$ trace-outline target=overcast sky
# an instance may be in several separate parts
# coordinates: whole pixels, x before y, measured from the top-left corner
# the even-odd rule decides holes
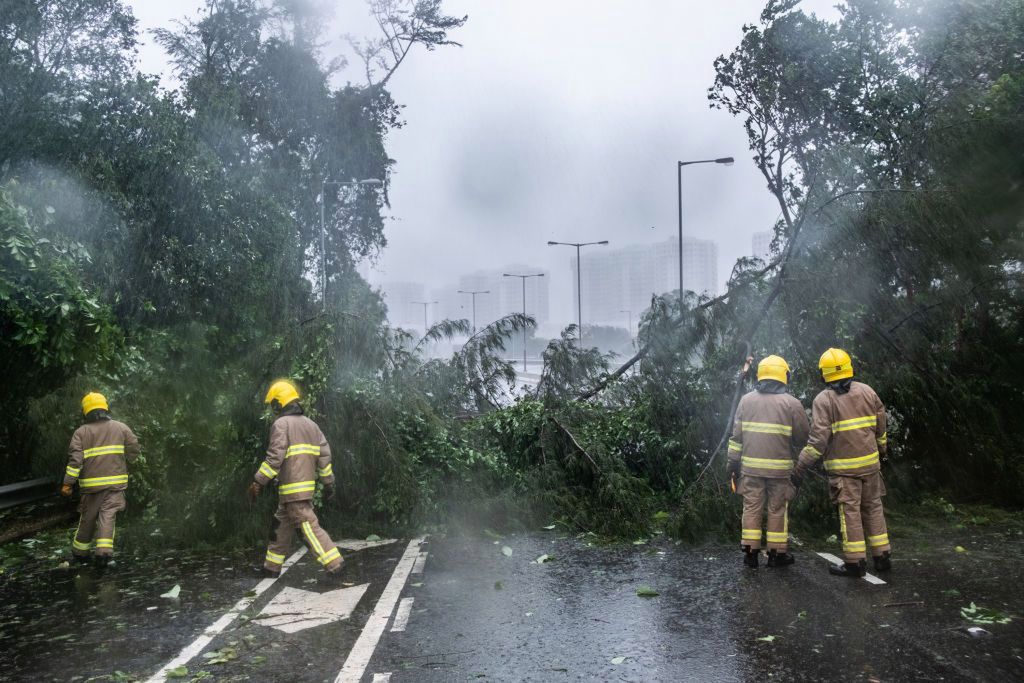
[[[408,124],[389,138],[388,151],[396,161],[391,189],[392,217],[385,230],[389,244],[372,271],[370,281],[414,280],[432,287],[453,284],[459,274],[519,262],[551,270],[551,315],[560,323],[574,318],[568,248],[546,246],[546,241],[610,240],[613,246],[666,240],[677,232],[675,161],[734,155],[735,166],[706,165],[684,168],[684,234],[718,241],[720,288],[737,257],[750,254],[752,232],[769,229],[779,212],[751,160],[740,120],[708,108],[706,93],[714,78],[712,61],[738,44],[742,24],[757,22],[763,0],[700,1],[690,0],[447,0],[447,13],[470,18],[452,37],[464,46],[414,51],[389,84]],[[144,32],[196,11],[203,2],[140,0],[131,3]],[[372,35],[363,0],[336,1],[327,38],[349,33]],[[139,60],[145,72],[165,72],[167,55],[145,34]],[[832,0],[805,0],[805,9],[831,14]],[[359,64],[353,63],[339,78],[361,83]],[[344,51],[339,39],[327,51]]]

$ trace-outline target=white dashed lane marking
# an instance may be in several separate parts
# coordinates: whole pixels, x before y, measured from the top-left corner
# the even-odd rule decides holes
[[[816,554],[834,564],[843,564],[843,560],[829,553],[819,552]],[[878,577],[868,573],[862,578],[866,581],[875,585],[884,585],[887,583]]]
[[[420,552],[418,556],[412,569],[412,573],[416,573],[417,574],[422,573],[427,557],[427,552],[423,551],[425,552]]]
[[[412,606],[414,601],[412,597],[402,598],[399,604],[391,629],[392,632],[402,632],[406,629],[411,613]]]

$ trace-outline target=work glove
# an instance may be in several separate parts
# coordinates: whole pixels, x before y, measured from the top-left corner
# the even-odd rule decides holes
[[[790,476],[790,481],[794,488],[799,488],[803,480],[804,476],[802,472],[798,472],[794,471]]]
[[[335,498],[336,492],[334,484],[324,484],[323,489],[323,496],[325,501],[331,501]]]
[[[63,484],[60,490],[60,495],[66,498],[71,496],[73,488],[71,484]]]
[[[255,504],[262,490],[262,486],[257,482],[253,481],[250,485],[247,491],[247,499],[251,504]]]

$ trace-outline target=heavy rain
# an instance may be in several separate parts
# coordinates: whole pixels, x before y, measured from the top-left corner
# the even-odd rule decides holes
[[[419,0],[0,0],[0,353],[5,411],[0,430],[0,681],[252,681],[366,683],[437,681],[996,681],[1024,679],[1024,420],[1024,0],[515,1]]]

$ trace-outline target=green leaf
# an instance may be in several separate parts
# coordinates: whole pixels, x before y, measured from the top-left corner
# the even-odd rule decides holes
[[[507,546],[503,546],[501,549],[502,554],[506,556],[506,557],[510,557],[513,555],[513,551],[511,547]]]
[[[766,642],[772,642],[777,638],[773,635],[765,635],[767,636],[760,637],[755,640]]]
[[[611,664],[616,665],[621,665],[626,659],[626,657],[622,656],[616,656],[610,660]]]
[[[380,536],[376,534],[371,534],[367,536],[365,540],[368,542],[374,542],[382,540]]]
[[[189,674],[187,666],[183,666],[179,666],[169,670],[166,674],[168,678],[186,678]]]
[[[656,597],[660,595],[658,591],[651,587],[646,585],[640,585],[636,590],[636,595],[640,597]]]
[[[543,564],[555,560],[554,556],[553,556],[547,554],[543,554],[537,558],[534,562],[537,564]]]
[[[553,530],[556,528],[556,524],[552,524],[542,527],[545,530]]]
[[[979,625],[1007,624],[1011,622],[1012,617],[996,609],[977,606],[973,601],[969,607],[962,607],[960,611],[962,618]]]

